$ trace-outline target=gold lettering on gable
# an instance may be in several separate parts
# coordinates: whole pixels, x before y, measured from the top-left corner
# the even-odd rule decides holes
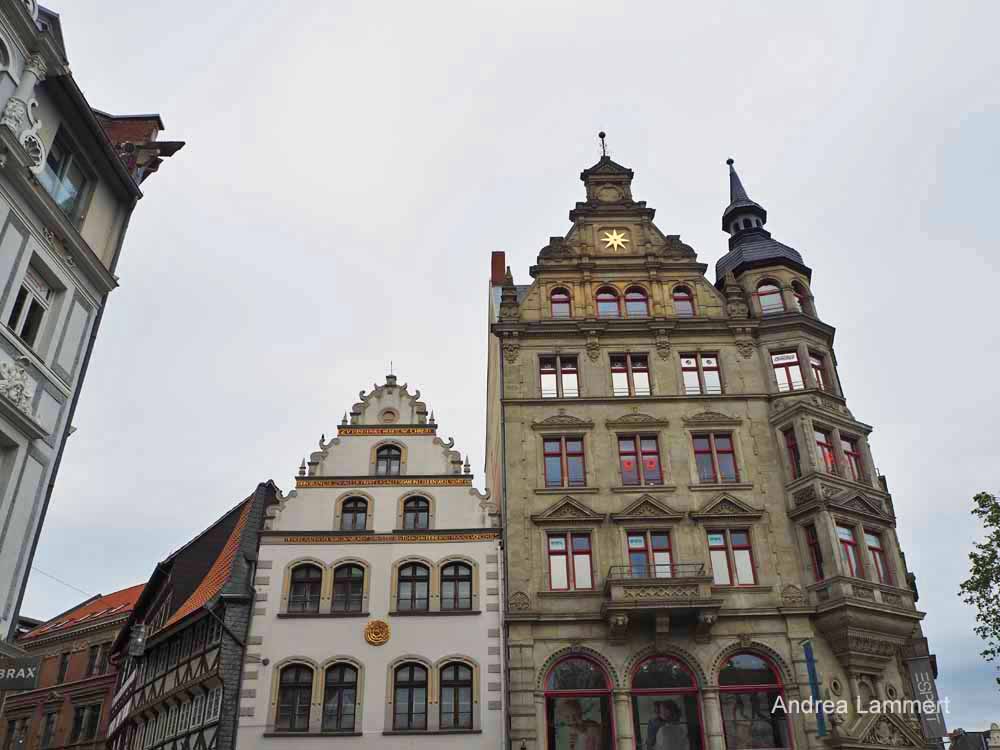
[[[338,427],[338,434],[342,436],[355,436],[370,435],[374,436],[425,435],[432,435],[436,434],[435,428],[427,427],[388,427],[362,426],[356,427],[352,426],[350,427]]]
[[[475,532],[444,534],[424,534],[336,535],[315,535],[287,536],[281,538],[280,544],[379,544],[402,543],[435,543],[492,541],[498,538],[499,532]],[[276,543],[265,537],[263,541],[267,543]]]
[[[432,477],[396,478],[389,478],[367,477],[321,479],[300,477],[296,479],[296,488],[327,488],[350,487],[385,486],[410,487],[467,486],[471,486],[472,481],[471,477],[437,478]]]

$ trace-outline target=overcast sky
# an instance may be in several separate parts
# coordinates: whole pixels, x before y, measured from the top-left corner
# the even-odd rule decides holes
[[[693,3],[536,2],[458,3],[264,3],[137,0],[113,6],[97,0],[50,0],[62,17],[69,56],[78,82],[94,106],[113,113],[161,112],[170,138],[189,144],[145,184],[118,269],[122,286],[111,296],[35,562],[22,613],[46,619],[81,600],[82,594],[37,573],[38,568],[88,592],[108,592],[146,580],[154,565],[269,477],[288,491],[299,461],[394,361],[400,380],[417,388],[482,480],[487,284],[490,251],[504,249],[519,284],[548,237],[568,230],[567,211],[584,195],[577,175],[599,157],[596,131],[606,129],[612,157],[635,170],[634,195],[656,209],[659,229],[682,236],[712,268],[727,246],[718,221],[728,200],[725,158],[733,156],[750,195],[767,207],[774,237],[797,248],[812,269],[819,313],[838,329],[836,352],[848,402],[857,418],[874,426],[872,451],[893,492],[901,541],[920,590],[925,629],[940,666],[939,691],[953,700],[949,727],[980,728],[1000,719],[1000,698],[973,631],[974,615],[956,596],[978,528],[968,511],[975,491],[997,488],[997,207],[1000,4],[983,2]]]

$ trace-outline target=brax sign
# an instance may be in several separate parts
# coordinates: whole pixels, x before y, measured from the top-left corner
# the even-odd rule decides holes
[[[0,690],[28,690],[36,688],[38,683],[38,678],[41,661],[40,657],[28,657],[26,658],[0,658]]]

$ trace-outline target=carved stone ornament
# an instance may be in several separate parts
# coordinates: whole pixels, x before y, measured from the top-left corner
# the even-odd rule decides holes
[[[817,498],[814,486],[809,486],[794,493],[793,498],[797,506],[806,504],[815,500]]]
[[[547,418],[533,422],[533,427],[553,427],[570,426],[580,428],[590,427],[594,424],[588,421],[565,413],[565,409],[560,408],[558,414],[547,417]]]
[[[741,420],[719,412],[706,410],[706,411],[687,417],[683,418],[684,423],[689,425],[708,424],[739,424]]]
[[[884,592],[882,595],[883,604],[884,603],[891,606],[902,606],[902,598],[899,594]]]
[[[833,486],[829,485],[822,485],[821,488],[822,496],[827,499],[831,499],[836,497],[841,494],[841,490]]]
[[[33,21],[37,21],[39,6],[37,0],[22,0],[24,6]]]
[[[792,584],[788,584],[782,590],[781,595],[782,603],[786,606],[804,606],[807,602],[807,597],[801,588]]]
[[[586,345],[586,351],[589,358],[593,361],[598,361],[600,354],[600,344],[596,338],[588,338]]]
[[[755,346],[753,341],[737,341],[736,344],[737,349],[741,356],[748,359],[752,356]]]
[[[391,629],[389,624],[382,620],[370,620],[367,624],[364,630],[365,641],[374,646],[381,646],[388,642],[391,636]]]
[[[502,348],[505,360],[511,364],[515,363],[518,359],[520,346],[518,342],[510,339],[503,341]]]
[[[44,78],[47,72],[47,65],[42,55],[34,52],[26,61],[23,72],[32,74],[40,81]]]
[[[853,585],[852,588],[853,595],[859,598],[874,601],[874,590],[863,586]]]
[[[509,599],[509,606],[512,611],[527,611],[530,607],[530,599],[527,593],[521,591],[517,591],[512,594]]]
[[[690,599],[699,597],[699,585],[695,583],[685,584],[664,584],[633,587],[625,587],[622,598],[634,600],[655,599]]]
[[[655,344],[657,352],[661,359],[669,359],[671,350],[671,344],[665,333],[661,333],[657,336]]]
[[[8,100],[5,106],[2,117],[0,117],[0,124],[4,125],[16,135],[19,135],[27,118],[27,104],[12,95]]]
[[[12,363],[0,363],[0,394],[13,404],[17,409],[26,415],[31,416],[31,408],[35,386],[25,370]]]
[[[863,744],[896,747],[910,747],[914,746],[911,740],[897,727],[887,717],[879,717],[874,723],[863,739]]]

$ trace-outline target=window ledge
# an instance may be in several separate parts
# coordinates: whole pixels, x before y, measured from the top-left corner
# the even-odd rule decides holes
[[[370,615],[368,611],[360,612],[328,612],[312,613],[284,612],[276,614],[279,619],[311,619],[334,618],[347,618],[366,617]]]
[[[482,729],[463,729],[461,730],[385,730],[381,733],[388,736],[397,735],[448,735],[455,734],[459,735],[464,734],[482,734]]]
[[[646,494],[662,492],[675,492],[678,486],[671,484],[660,484],[658,485],[648,484],[646,485],[631,485],[615,486],[610,488],[610,492],[624,494],[629,493]]]
[[[536,596],[540,597],[563,598],[571,598],[585,596],[603,596],[601,589],[572,589],[570,590],[559,590],[555,591],[547,590],[536,592]]]
[[[592,486],[561,486],[559,487],[541,487],[534,490],[534,494],[540,494],[544,495],[551,494],[593,494],[599,492],[599,488]]]
[[[360,732],[290,732],[274,731],[262,733],[262,737],[267,738],[322,738],[345,737],[360,737],[364,734]]]
[[[416,611],[392,611],[388,612],[388,616],[392,617],[397,616],[411,617],[418,616],[473,616],[482,614],[482,610],[418,610]]]
[[[731,483],[701,483],[688,485],[688,489],[692,491],[710,491],[715,492],[737,490],[751,490],[753,487],[753,483],[733,482]]]
[[[712,593],[746,592],[757,593],[764,593],[773,591],[773,586],[760,584],[744,585],[724,585],[712,584],[711,589]]]

